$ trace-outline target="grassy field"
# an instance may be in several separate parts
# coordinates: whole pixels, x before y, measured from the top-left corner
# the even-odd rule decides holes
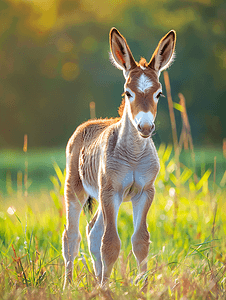
[[[5,195],[18,191],[18,173],[24,172],[26,160],[28,164],[28,177],[29,181],[28,184],[29,188],[28,189],[30,193],[35,193],[45,190],[49,191],[52,187],[52,182],[48,179],[56,173],[53,167],[55,161],[62,170],[65,168],[65,148],[60,148],[58,149],[36,149],[30,150],[26,153],[20,150],[2,150],[0,153],[0,195]],[[195,170],[198,176],[202,176],[205,170],[209,169],[213,170],[214,157],[216,157],[216,166],[217,170],[216,175],[216,183],[219,185],[226,169],[226,159],[224,158],[222,148],[218,147],[219,148],[198,148],[195,152]],[[180,162],[194,171],[194,164],[190,152],[183,151],[180,156]],[[210,176],[210,179],[213,180],[213,171]],[[7,178],[9,182],[6,182]],[[11,186],[13,190],[10,190]],[[159,148],[158,144],[156,147]]]
[[[0,299],[127,299],[226,299],[226,221],[225,158],[220,150],[202,151],[202,149],[195,152],[196,165],[191,158],[190,153],[181,153],[180,158],[180,173],[179,173],[171,145],[161,145],[158,150],[161,166],[160,173],[156,181],[156,195],[147,219],[151,242],[148,260],[148,271],[142,278],[137,278],[137,272],[136,263],[131,251],[131,244],[130,239],[133,232],[132,209],[131,203],[125,203],[121,205],[118,221],[118,229],[122,244],[120,255],[114,267],[111,277],[108,292],[99,291],[94,275],[85,235],[85,227],[91,216],[83,213],[80,222],[80,229],[83,238],[81,242],[79,256],[75,259],[74,268],[74,280],[72,286],[63,293],[62,289],[64,273],[63,259],[61,253],[61,238],[66,220],[63,206],[64,160],[64,154],[63,150],[55,151],[39,151],[30,153],[8,152],[1,153],[0,161],[2,171],[7,166],[8,171],[1,175],[0,216]],[[145,291],[142,287],[147,276],[148,285]],[[28,169],[28,180],[24,183],[27,171],[25,165]]]

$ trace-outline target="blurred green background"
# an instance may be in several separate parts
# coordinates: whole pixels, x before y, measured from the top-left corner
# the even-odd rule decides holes
[[[226,135],[226,91],[225,87],[226,73],[226,42],[225,35],[226,1],[201,0],[185,1],[177,0],[167,1],[151,0],[153,1],[142,0],[124,1],[80,0],[1,0],[0,5],[0,148],[22,148],[24,134],[28,134],[28,147],[64,147],[77,125],[90,117],[89,102],[96,101],[96,117],[117,117],[117,109],[120,104],[124,81],[122,72],[113,67],[109,61],[109,47],[108,36],[110,28],[114,26],[125,36],[136,60],[143,56],[149,61],[161,37],[173,28],[177,31],[176,59],[169,71],[173,100],[179,103],[178,92],[184,93],[194,143],[201,146],[212,145],[222,145],[222,140]],[[172,139],[167,103],[167,99],[162,99],[158,106],[157,131],[159,142],[171,143]],[[179,132],[180,130],[180,111],[175,111]],[[160,79],[163,84],[163,76]]]
[[[177,31],[176,58],[174,63],[169,69],[169,73],[173,102],[179,103],[178,92],[185,96],[195,151],[182,151],[179,158],[181,175],[177,177],[178,163],[171,153],[172,135],[167,98],[160,98],[156,123],[156,134],[153,138],[158,150],[160,144],[161,171],[156,181],[157,194],[148,221],[152,242],[149,266],[155,287],[150,294],[156,291],[157,299],[167,291],[172,299],[183,291],[185,299],[190,297],[188,293],[191,284],[197,299],[208,296],[214,298],[220,290],[225,290],[224,276],[225,266],[225,235],[226,138],[222,152],[222,143],[226,135],[226,38],[226,0],[68,0],[0,0],[0,225],[1,254],[0,287],[0,299],[11,299],[36,295],[31,288],[37,284],[42,300],[45,294],[63,297],[60,288],[63,274],[59,232],[63,230],[65,215],[63,211],[63,181],[58,168],[65,170],[65,148],[68,140],[77,126],[90,118],[89,102],[96,102],[96,117],[116,117],[123,91],[124,79],[121,71],[112,66],[109,60],[109,30],[114,26],[125,36],[136,60],[143,56],[149,61],[160,39],[172,28]],[[119,233],[123,242],[124,256],[130,252],[130,237],[126,235],[132,231],[131,204],[126,203],[119,219]],[[76,273],[80,274],[72,290],[77,293],[77,287],[83,286],[87,297],[94,297],[87,294],[94,281],[86,271],[89,265],[81,265],[87,252],[87,245],[83,243],[81,255],[76,262]],[[113,289],[120,287],[119,294],[128,297],[123,281],[130,286],[136,273],[134,265],[129,262],[129,274],[123,259],[119,262],[129,275],[128,280],[116,270],[115,274],[120,274],[120,279],[111,285]],[[180,111],[174,109],[179,139],[182,124]],[[19,283],[26,272],[29,284],[29,289]],[[28,135],[28,151],[23,151],[24,135]],[[84,233],[86,220],[85,214],[80,225]],[[52,260],[56,255],[56,249],[60,257],[57,262]],[[8,211],[11,207],[17,212],[14,216]],[[160,79],[166,96],[162,74]],[[199,293],[202,284],[204,294]],[[28,263],[24,265],[25,258]]]

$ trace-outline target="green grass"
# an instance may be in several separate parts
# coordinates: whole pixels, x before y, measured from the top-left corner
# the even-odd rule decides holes
[[[52,187],[52,183],[48,178],[55,173],[53,166],[53,162],[57,163],[61,169],[65,169],[65,149],[61,148],[57,149],[40,149],[29,150],[26,154],[25,152],[13,150],[2,150],[0,153],[0,194],[4,195],[8,194],[6,180],[7,176],[11,178],[12,187],[15,192],[17,189],[17,177],[18,171],[24,172],[25,166],[25,162],[27,159],[28,163],[29,191],[35,194],[41,190],[45,190],[49,191]],[[216,155],[217,161],[217,174],[216,182],[219,184],[226,169],[226,160],[223,155],[222,148],[216,148],[211,149],[202,148],[198,148],[195,152],[195,161],[196,173],[201,177],[205,170],[210,169],[213,171],[213,166],[214,158]],[[192,169],[194,168],[194,164],[191,158],[191,154],[184,151],[180,156],[180,161],[186,166]],[[211,176],[213,180],[213,172]]]
[[[63,204],[63,188],[64,176],[62,172],[64,152],[60,150],[44,154],[39,152],[27,156],[29,179],[35,169],[40,167],[41,156],[45,158],[43,169],[48,168],[45,176],[56,175],[47,180],[52,187],[51,191],[44,190],[42,184],[39,193],[36,187],[36,193],[29,191],[34,183],[35,177],[28,191],[28,195],[24,197],[24,187],[11,182],[8,176],[8,187],[0,197],[0,299],[112,299],[169,299],[225,299],[226,287],[226,202],[225,180],[223,179],[225,160],[219,151],[213,151],[209,154],[198,151],[194,152],[200,164],[196,164],[197,178],[194,178],[194,168],[188,154],[181,157],[181,174],[179,179],[175,179],[175,162],[172,152],[172,147],[161,145],[158,151],[162,168],[156,181],[156,196],[149,212],[147,220],[151,242],[148,260],[148,272],[135,283],[138,274],[135,259],[131,252],[131,237],[133,230],[132,208],[131,203],[122,203],[118,219],[118,229],[122,245],[120,255],[114,267],[110,280],[109,290],[105,292],[101,291],[96,284],[86,239],[85,228],[90,217],[82,213],[80,224],[80,230],[82,235],[79,256],[75,259],[73,285],[63,293],[64,266],[61,251],[61,236],[66,222]],[[18,159],[10,153],[4,163],[0,155],[0,164],[7,166],[13,170],[24,170],[25,154]],[[213,156],[217,156],[216,183],[213,182],[214,173]],[[146,276],[148,279],[148,285],[146,291],[142,290]],[[9,206],[14,207],[15,212],[10,215]],[[57,162],[53,167],[52,160]],[[3,182],[7,185],[4,177]]]
[[[30,150],[26,153],[21,151],[11,150],[5,150],[1,151],[0,156],[0,167],[1,171],[0,176],[0,190],[3,195],[10,193],[7,189],[6,178],[10,177],[12,185],[13,190],[17,190],[17,177],[18,171],[24,172],[26,160],[28,163],[29,191],[34,192],[38,192],[41,190],[49,190],[53,187],[49,177],[55,173],[53,166],[53,162],[57,163],[61,169],[65,168],[65,149],[42,149],[38,149]]]

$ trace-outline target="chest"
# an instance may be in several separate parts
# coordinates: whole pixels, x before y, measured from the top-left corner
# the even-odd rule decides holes
[[[111,176],[117,189],[119,193],[125,201],[130,200],[130,198],[140,193],[154,184],[154,182],[159,171],[159,160],[155,149],[148,149],[144,154],[138,158],[126,160],[124,155],[122,159],[117,158],[111,160],[110,169]]]
[[[90,195],[97,199],[99,195],[99,190],[100,188],[98,180],[100,174],[98,173],[104,174],[105,177],[109,177],[112,183],[112,189],[123,198],[130,198],[140,193],[151,185],[153,185],[156,177],[159,171],[159,159],[154,145],[152,141],[146,143],[142,150],[137,143],[124,147],[118,146],[117,142],[111,141],[106,145],[102,140],[101,147],[99,147],[100,143],[96,143],[81,151],[80,160],[80,166],[79,171],[85,191]]]
[[[151,158],[148,162],[146,159],[146,162],[137,166],[137,168],[130,170],[121,180],[122,183],[121,190],[123,198],[129,197],[130,198],[140,193],[154,184],[154,182],[159,171],[159,162],[157,159],[151,160]]]

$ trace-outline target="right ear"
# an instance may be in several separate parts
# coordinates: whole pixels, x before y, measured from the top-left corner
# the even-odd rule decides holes
[[[175,47],[176,39],[176,31],[172,30],[162,38],[159,43],[149,63],[149,67],[150,67],[156,70],[159,74],[160,76],[161,71],[168,68],[169,66],[173,61],[173,56]]]
[[[124,71],[124,75],[128,72],[136,67],[137,65],[134,59],[127,43],[124,37],[120,34],[116,28],[112,28],[110,32],[110,37],[109,35],[110,42],[110,46],[112,57],[113,62],[116,67]]]

